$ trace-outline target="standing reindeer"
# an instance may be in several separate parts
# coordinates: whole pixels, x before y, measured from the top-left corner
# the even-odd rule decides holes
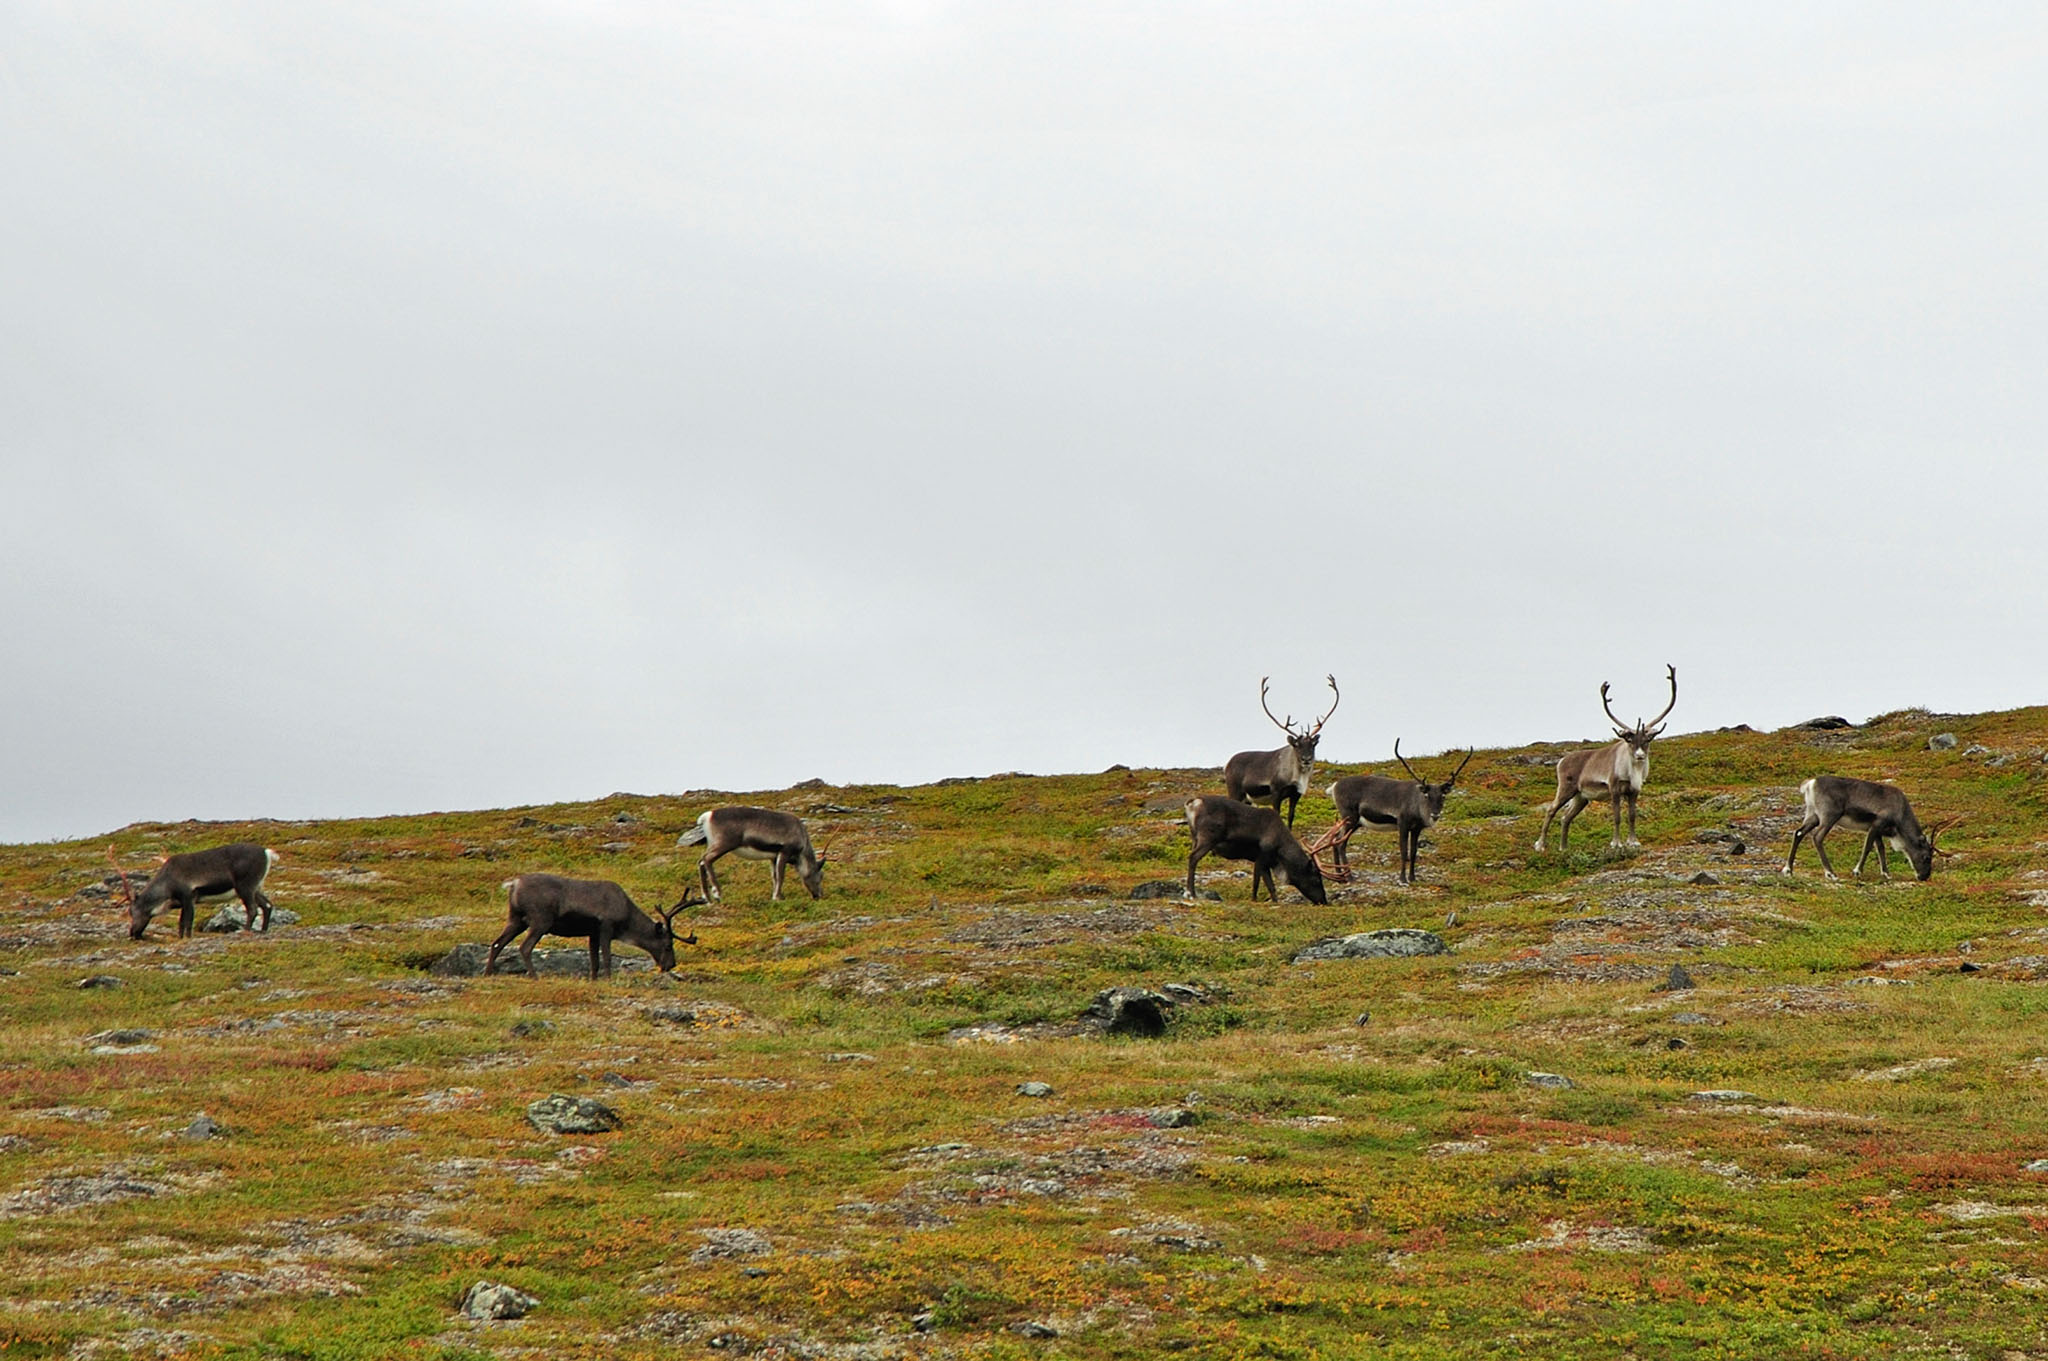
[[[609,881],[571,879],[547,874],[522,875],[500,885],[508,892],[508,924],[490,948],[483,973],[494,974],[500,951],[524,930],[527,934],[518,951],[529,977],[533,976],[533,949],[544,935],[589,938],[590,979],[613,974],[611,946],[618,939],[647,950],[662,974],[675,967],[674,916],[694,904],[686,889],[681,902],[661,913],[658,921],[637,907],[620,886]],[[681,943],[696,944],[694,932]]]
[[[1363,822],[1396,828],[1401,881],[1412,885],[1416,879],[1416,863],[1422,833],[1438,821],[1446,797],[1474,753],[1472,749],[1445,781],[1434,785],[1422,779],[1403,758],[1396,739],[1393,755],[1411,777],[1408,781],[1378,776],[1349,776],[1336,781],[1325,791],[1339,813],[1339,821],[1311,850],[1331,849],[1339,879],[1349,880],[1347,844]]]
[[[1601,683],[1601,700],[1619,741],[1606,747],[1568,753],[1557,763],[1557,791],[1534,849],[1543,852],[1553,817],[1562,809],[1561,852],[1568,852],[1569,830],[1574,819],[1588,803],[1604,799],[1612,802],[1614,826],[1610,849],[1631,849],[1641,846],[1635,835],[1637,801],[1649,773],[1648,745],[1664,731],[1661,725],[1675,706],[1677,691],[1675,666],[1666,665],[1672,697],[1665,710],[1647,724],[1639,719],[1632,729],[1614,715],[1609,700],[1609,682]],[[1625,799],[1627,807],[1628,835],[1625,842],[1622,836],[1622,806]]]
[[[676,846],[707,846],[699,866],[700,886],[711,903],[723,901],[713,863],[729,853],[745,859],[764,859],[772,861],[772,900],[781,901],[785,869],[793,864],[812,899],[822,898],[822,882],[826,857],[814,851],[804,821],[791,814],[757,807],[731,806],[710,810],[699,816],[695,827],[679,836]]]
[[[1267,716],[1286,735],[1286,745],[1277,750],[1240,752],[1230,758],[1223,771],[1229,798],[1251,802],[1270,801],[1276,813],[1285,801],[1287,826],[1292,828],[1297,802],[1308,789],[1320,732],[1342,698],[1333,675],[1326,676],[1334,698],[1329,710],[1306,731],[1296,732],[1290,714],[1284,722],[1273,715],[1265,700],[1270,677],[1261,681],[1261,705]]]
[[[1190,798],[1184,809],[1193,839],[1187,878],[1187,898],[1195,897],[1195,868],[1205,856],[1214,853],[1229,859],[1253,862],[1252,900],[1256,902],[1260,884],[1263,880],[1271,899],[1278,901],[1273,872],[1277,866],[1301,894],[1314,904],[1326,905],[1327,896],[1320,868],[1280,819],[1278,812],[1229,798],[1205,797]]]
[[[1953,820],[1932,832],[1924,834],[1906,796],[1894,786],[1849,777],[1821,776],[1807,780],[1799,787],[1806,808],[1802,825],[1795,830],[1783,873],[1791,874],[1801,840],[1810,834],[1828,878],[1836,877],[1825,847],[1826,836],[1838,825],[1866,835],[1863,850],[1853,872],[1860,879],[1872,847],[1878,850],[1882,877],[1889,879],[1887,845],[1905,855],[1921,882],[1931,877],[1937,835],[1955,824]]]
[[[261,889],[268,872],[280,859],[273,851],[254,843],[236,843],[224,846],[168,856],[137,897],[123,872],[117,875],[129,916],[129,937],[140,941],[154,915],[174,902],[179,908],[179,938],[192,937],[196,904],[201,900],[236,895],[244,905],[246,929],[268,931],[273,905]]]

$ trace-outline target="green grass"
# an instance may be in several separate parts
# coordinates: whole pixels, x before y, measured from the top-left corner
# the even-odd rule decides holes
[[[1710,1357],[2048,1354],[2048,1177],[2023,1168],[2047,1152],[2048,943],[2046,709],[1938,720],[1910,710],[1848,735],[1721,733],[1659,742],[1634,857],[1609,854],[1602,807],[1581,817],[1570,857],[1530,852],[1553,775],[1522,751],[1479,753],[1423,853],[1420,886],[1392,884],[1390,836],[1353,844],[1364,879],[1327,905],[1250,903],[1238,867],[1209,863],[1223,903],[1128,902],[1133,884],[1185,873],[1177,800],[1214,786],[1207,772],[1149,771],[738,795],[804,813],[834,854],[825,901],[770,903],[760,866],[730,864],[725,904],[690,914],[701,939],[670,978],[430,980],[423,966],[502,925],[501,880],[526,869],[618,879],[644,904],[672,901],[696,863],[671,843],[709,801],[615,797],[588,804],[307,824],[145,825],[114,834],[125,863],[246,837],[280,851],[271,896],[306,920],[266,937],[126,940],[118,907],[74,894],[100,880],[106,841],[0,848],[0,900],[13,905],[0,997],[0,1196],[115,1175],[154,1192],[69,1210],[18,1198],[0,1224],[0,1355],[59,1355],[96,1338],[155,1354],[236,1357],[668,1356],[677,1352],[1119,1357]],[[1932,883],[1828,883],[1813,859],[1779,876],[1797,781],[1823,771],[1898,779],[1927,819],[1966,814]],[[1101,987],[1190,982],[1207,992],[1157,1041],[1097,1038],[1071,1024]],[[1394,925],[1439,929],[1453,953],[1413,960],[1289,963],[1312,938]],[[616,1134],[549,1139],[524,1124],[524,1104],[553,1090],[599,1097],[626,1118]],[[542,1300],[522,1324],[474,1327],[455,1315],[462,1289],[488,1277]],[[759,1231],[771,1252],[692,1259],[717,1227]],[[93,1054],[91,1034],[146,1027],[156,1052]],[[1727,858],[1692,834],[1732,825],[1752,851]],[[176,1136],[203,1109],[230,1131],[207,1143]],[[1694,992],[1652,991],[1673,962],[1694,973]],[[1991,755],[1925,749],[1937,729]],[[691,1027],[648,1011],[709,1002]],[[1331,816],[1318,795],[1299,814],[1311,835]],[[1709,1087],[1755,1094],[1723,1105],[1691,1098]],[[1530,1070],[1569,1075],[1568,1091],[1530,1085]],[[98,972],[126,986],[79,991]]]

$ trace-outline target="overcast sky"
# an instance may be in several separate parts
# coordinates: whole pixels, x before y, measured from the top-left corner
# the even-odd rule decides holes
[[[1629,716],[1661,707],[1666,661],[1681,674],[1673,731],[1922,706],[1965,711],[2047,701],[2048,10],[2036,4],[1090,4],[86,3],[9,0],[0,31],[0,841],[92,834],[138,819],[381,813],[664,791],[1200,762],[1278,741],[1256,705],[1264,673],[1281,711],[1319,708],[1334,671],[1346,696],[1323,743],[1329,759],[1602,734],[1601,680]]]

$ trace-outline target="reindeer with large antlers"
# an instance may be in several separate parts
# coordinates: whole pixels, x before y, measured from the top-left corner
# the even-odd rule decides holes
[[[1292,827],[1297,804],[1309,786],[1320,732],[1342,698],[1332,674],[1327,679],[1334,696],[1329,710],[1306,729],[1297,733],[1290,713],[1284,721],[1273,715],[1265,700],[1270,678],[1262,678],[1260,703],[1267,716],[1286,735],[1287,745],[1273,751],[1243,751],[1232,756],[1223,769],[1229,798],[1254,803],[1268,801],[1277,813],[1285,801],[1287,826]]]
[[[1401,755],[1397,738],[1393,755],[1410,776],[1408,781],[1379,776],[1351,776],[1337,780],[1325,791],[1339,813],[1339,821],[1309,849],[1313,855],[1330,849],[1334,865],[1333,877],[1344,883],[1350,879],[1347,844],[1363,822],[1396,828],[1400,881],[1412,885],[1416,880],[1416,864],[1422,833],[1438,821],[1446,797],[1473,754],[1472,749],[1446,780],[1435,785],[1424,780]]]
[[[1613,806],[1613,832],[1610,849],[1632,849],[1641,846],[1635,835],[1637,802],[1649,771],[1648,746],[1664,731],[1663,723],[1675,706],[1677,694],[1675,666],[1667,665],[1671,696],[1665,710],[1647,724],[1639,718],[1632,729],[1613,713],[1609,699],[1610,683],[1602,682],[1600,696],[1618,741],[1604,747],[1568,753],[1557,763],[1557,791],[1534,849],[1544,852],[1551,823],[1561,809],[1565,812],[1561,828],[1561,852],[1568,852],[1569,828],[1580,811],[1591,802],[1607,799]],[[1628,830],[1626,841],[1622,835],[1622,805],[1626,801]]]

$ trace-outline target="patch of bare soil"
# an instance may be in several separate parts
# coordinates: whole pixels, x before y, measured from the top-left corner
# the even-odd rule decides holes
[[[928,973],[912,976],[893,965],[878,961],[865,961],[822,973],[813,978],[812,984],[840,996],[882,996],[894,992],[921,991],[950,986],[968,987],[978,985],[982,980],[979,975],[968,973]]]
[[[1697,894],[1687,896],[1680,890],[1655,890],[1610,894],[1604,903],[1610,910],[1595,914],[1562,918],[1553,924],[1551,940],[1545,945],[1528,947],[1503,960],[1459,965],[1459,973],[1482,979],[1517,973],[1542,973],[1570,981],[1595,982],[1644,981],[1665,975],[1669,965],[1653,962],[1656,958],[1759,943],[1759,939],[1736,924],[1744,918],[1765,915],[1724,901],[1701,907]],[[1663,906],[1677,900],[1686,906]]]

